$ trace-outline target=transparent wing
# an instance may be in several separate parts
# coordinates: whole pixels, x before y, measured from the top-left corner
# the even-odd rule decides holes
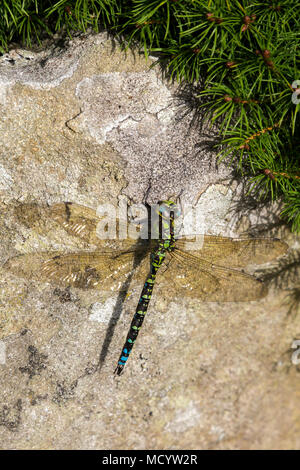
[[[258,299],[265,296],[267,292],[266,287],[262,282],[249,275],[237,270],[220,266],[186,253],[176,248],[172,255],[171,261],[163,276],[162,282],[173,287],[175,292],[183,295],[190,296],[205,301],[218,301],[222,302],[233,301],[249,301]]]
[[[50,207],[49,211],[54,220],[70,234],[75,236],[89,243],[97,244],[99,240],[96,234],[97,225],[100,219],[94,210],[84,206],[72,203],[65,202],[56,204]]]
[[[144,256],[135,252],[124,252],[117,255],[112,253],[86,252],[63,254],[60,252],[42,252],[38,253],[21,255],[11,258],[4,265],[2,268],[17,276],[30,280],[34,280],[42,282],[49,282],[61,286],[70,286],[87,289],[122,290],[122,285],[139,265]],[[144,279],[145,273],[139,275],[138,271],[134,279]]]
[[[68,202],[64,202],[48,206],[44,206],[33,203],[23,204],[19,204],[15,209],[15,214],[17,218],[21,223],[29,228],[33,228],[37,232],[41,234],[48,234],[50,225],[57,225],[65,230],[69,235],[74,236],[89,244],[106,247],[117,248],[125,250],[137,245],[142,245],[144,241],[125,239],[127,240],[101,240],[97,235],[97,226],[102,217],[98,217],[95,210],[82,205]]]
[[[224,266],[240,267],[250,264],[262,264],[278,257],[284,254],[288,250],[288,245],[283,241],[276,239],[242,239],[207,235],[199,236],[198,243],[193,250],[193,245],[189,239],[183,238],[176,240],[176,247],[194,256],[211,262],[215,262]],[[203,240],[203,246],[200,245]]]

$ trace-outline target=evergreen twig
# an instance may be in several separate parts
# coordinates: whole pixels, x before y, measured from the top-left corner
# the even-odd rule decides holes
[[[146,56],[156,54],[158,58],[157,62],[165,68],[171,77],[179,81],[203,82],[203,90],[198,97],[198,109],[213,123],[217,123],[222,141],[220,158],[234,164],[241,173],[248,175],[249,191],[261,197],[283,198],[284,204],[282,215],[295,231],[300,231],[300,181],[299,177],[300,133],[299,115],[300,105],[300,27],[299,6],[292,0],[182,0],[60,0],[56,1],[40,0],[3,0],[0,4],[0,52],[5,53],[12,41],[21,41],[28,46],[57,31],[63,30],[70,35],[75,31],[84,31],[89,27],[97,31],[101,25],[117,35],[126,47],[133,45],[142,48]]]

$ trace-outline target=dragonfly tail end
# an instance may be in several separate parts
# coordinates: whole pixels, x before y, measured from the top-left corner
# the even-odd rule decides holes
[[[118,364],[114,371],[114,375],[120,376],[123,372],[124,368],[124,365],[122,365]]]

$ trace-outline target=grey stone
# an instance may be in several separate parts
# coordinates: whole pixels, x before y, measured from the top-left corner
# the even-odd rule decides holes
[[[280,260],[267,267],[278,272],[266,298],[249,302],[202,302],[169,288],[155,288],[146,320],[122,377],[114,377],[113,373],[141,290],[143,275],[130,285],[127,296],[122,296],[112,284],[112,292],[86,291],[26,280],[0,269],[0,440],[2,449],[275,449],[300,448],[299,366],[291,361],[293,341],[300,331],[299,316],[286,318],[291,306],[283,289],[296,287],[295,277],[283,276]],[[268,222],[274,223],[274,229],[262,232],[264,236],[279,236],[296,249],[300,241],[286,229],[276,229],[278,207],[272,206],[245,211],[239,203],[243,189],[242,184],[232,183],[229,167],[216,164],[216,154],[207,148],[205,142],[215,143],[215,130],[207,128],[202,132],[192,124],[192,115],[179,95],[179,86],[166,82],[158,68],[150,69],[143,56],[129,51],[125,54],[104,34],[75,37],[60,49],[55,42],[34,52],[15,48],[0,58],[0,194],[1,264],[18,253],[52,250],[79,250],[87,247],[51,224],[45,234],[34,232],[16,220],[13,209],[18,203],[32,202],[43,205],[69,201],[96,209],[98,204],[117,203],[121,195],[136,203],[180,196],[182,203],[199,203],[205,214],[205,230],[213,234],[237,235]],[[101,353],[105,360],[98,368]]]

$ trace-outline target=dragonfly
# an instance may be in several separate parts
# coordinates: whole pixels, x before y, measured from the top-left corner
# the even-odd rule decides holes
[[[250,264],[260,264],[268,262],[284,254],[288,248],[286,243],[276,238],[233,238],[209,235],[202,235],[202,248],[186,249],[190,238],[184,237],[177,238],[175,234],[175,222],[179,209],[173,201],[163,201],[158,204],[159,235],[156,240],[151,240],[150,236],[145,240],[101,240],[97,234],[97,225],[100,219],[95,210],[75,203],[66,202],[45,206],[32,203],[20,203],[15,208],[15,214],[19,223],[39,234],[49,233],[49,226],[54,226],[61,231],[60,236],[64,233],[81,240],[84,244],[84,249],[79,251],[52,250],[38,251],[13,256],[4,263],[3,268],[15,276],[39,282],[46,282],[60,287],[116,291],[127,290],[134,271],[138,272],[136,281],[145,280],[144,285],[115,370],[115,375],[121,375],[135,343],[147,312],[155,283],[168,292],[172,289],[181,296],[191,297],[202,301],[225,302],[242,302],[260,299],[267,294],[267,285],[254,276],[246,273],[242,268]],[[145,266],[139,272],[137,266]],[[146,271],[144,259],[148,261]],[[160,269],[164,264],[166,269]]]

